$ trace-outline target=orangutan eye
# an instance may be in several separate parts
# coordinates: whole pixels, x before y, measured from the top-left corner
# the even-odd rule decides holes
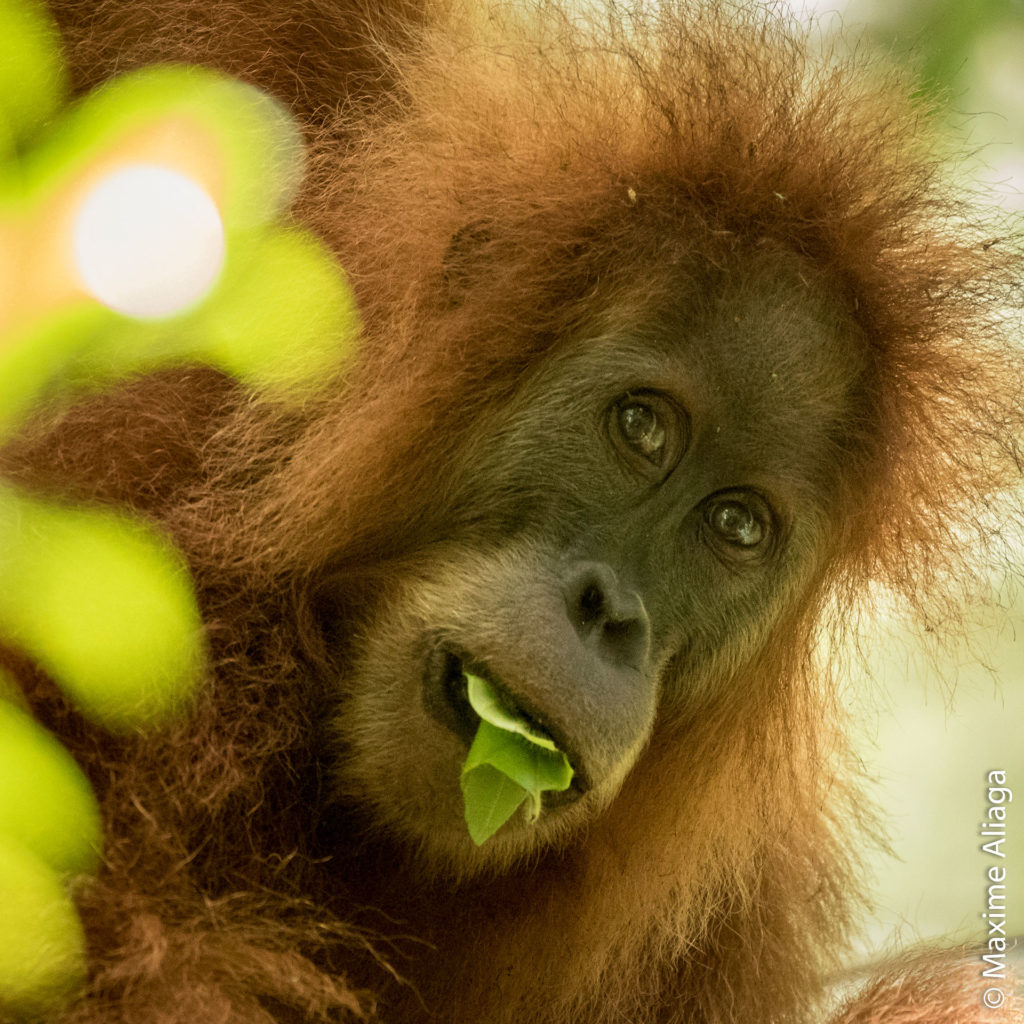
[[[663,477],[673,468],[685,446],[686,420],[676,404],[663,395],[645,391],[626,395],[615,403],[611,410],[610,432],[617,448],[626,459],[646,473],[657,470]]]
[[[710,519],[711,526],[722,539],[743,547],[750,547],[760,543],[764,533],[762,526],[748,507],[738,502],[728,501],[714,506]]]
[[[630,446],[650,461],[659,465],[663,458],[666,438],[665,431],[659,420],[656,412],[648,405],[636,402],[619,408],[619,424],[623,437]]]
[[[715,497],[708,503],[705,513],[705,522],[715,542],[739,549],[744,553],[762,549],[770,538],[773,526],[773,515],[767,503],[759,496],[751,492],[723,494]]]

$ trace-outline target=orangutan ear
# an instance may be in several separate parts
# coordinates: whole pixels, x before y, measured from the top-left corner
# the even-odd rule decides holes
[[[450,308],[461,306],[478,275],[478,269],[483,261],[488,260],[493,246],[493,237],[490,222],[485,220],[476,220],[464,226],[453,234],[446,250],[442,266],[443,288]]]

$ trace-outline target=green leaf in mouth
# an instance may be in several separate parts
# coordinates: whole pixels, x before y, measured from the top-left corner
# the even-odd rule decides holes
[[[460,781],[465,803],[465,816],[471,837],[477,845],[483,845],[524,803],[528,821],[536,821],[541,809],[541,796],[544,791],[563,791],[569,787],[574,773],[568,760],[551,739],[504,705],[492,687],[479,677],[466,672],[468,700],[481,721],[462,770]]]

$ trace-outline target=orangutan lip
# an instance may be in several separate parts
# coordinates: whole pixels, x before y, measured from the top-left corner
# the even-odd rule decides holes
[[[546,792],[543,797],[545,807],[572,802],[590,787],[585,775],[579,768],[580,763],[560,737],[518,700],[487,666],[461,651],[446,645],[436,645],[427,654],[424,674],[423,699],[425,711],[440,724],[453,732],[469,747],[475,738],[481,719],[469,704],[466,673],[486,679],[493,689],[499,693],[504,703],[537,731],[549,735],[561,751],[565,752],[574,770],[573,780],[568,790],[561,792]]]
[[[436,646],[427,655],[424,675],[423,700],[425,709],[436,721],[456,734],[468,746],[472,743],[481,719],[469,704],[463,658],[452,649],[444,646]]]

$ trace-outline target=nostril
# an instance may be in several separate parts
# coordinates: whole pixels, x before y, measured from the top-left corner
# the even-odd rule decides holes
[[[600,640],[602,655],[610,662],[639,667],[645,657],[648,639],[648,632],[645,618],[629,618],[620,620],[609,620],[604,623]]]
[[[614,645],[628,641],[641,627],[639,622],[633,618],[624,620],[606,620],[603,625],[603,640],[610,644]]]
[[[599,586],[593,582],[585,586],[579,598],[578,607],[580,624],[584,626],[591,624],[602,617],[605,609],[605,598]]]
[[[599,563],[584,563],[577,566],[567,583],[566,592],[568,615],[584,645],[597,650],[602,660],[612,664],[639,667],[646,656],[649,637],[649,619],[638,594],[623,590],[611,568]]]

